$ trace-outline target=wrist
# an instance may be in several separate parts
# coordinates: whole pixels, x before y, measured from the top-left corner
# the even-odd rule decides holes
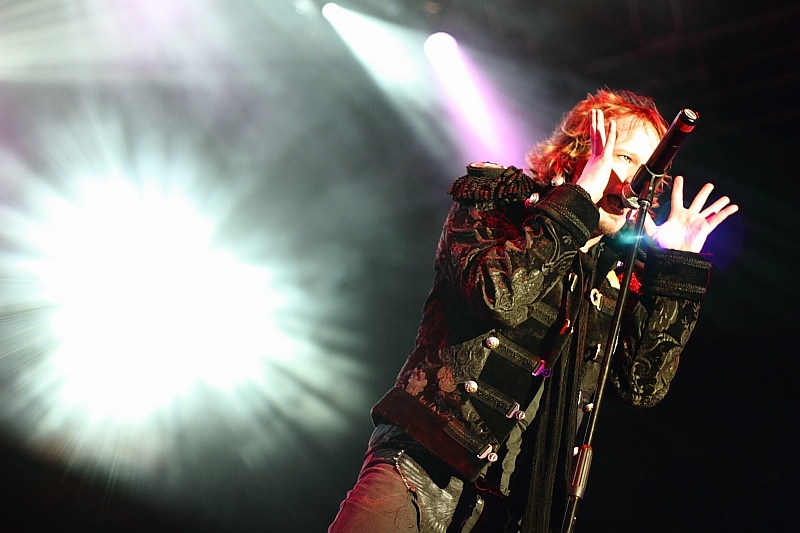
[[[593,192],[594,188],[579,180],[575,183],[579,187],[584,191],[595,205],[601,201],[603,195],[604,188],[597,192]]]

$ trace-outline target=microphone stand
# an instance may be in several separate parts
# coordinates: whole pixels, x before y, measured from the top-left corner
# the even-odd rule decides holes
[[[624,187],[622,197],[625,204],[630,208],[638,210],[633,232],[633,243],[629,248],[625,262],[625,269],[612,320],[612,325],[605,347],[592,409],[590,413],[586,432],[583,443],[579,449],[570,485],[567,490],[568,502],[561,529],[561,533],[573,533],[578,506],[584,495],[593,456],[592,446],[599,413],[602,406],[611,365],[612,356],[617,347],[623,314],[628,296],[636,258],[644,231],[644,224],[649,208],[653,205],[655,192],[684,139],[693,129],[699,117],[697,113],[689,109],[683,109],[678,114],[647,162],[639,168],[629,184]],[[634,190],[641,189],[638,195]]]
[[[638,209],[633,232],[633,243],[628,251],[625,263],[624,274],[614,312],[611,329],[606,343],[595,396],[584,440],[579,449],[571,483],[567,491],[568,503],[561,529],[564,533],[573,533],[576,519],[578,505],[584,495],[593,456],[593,443],[598,416],[601,408],[610,371],[612,356],[618,343],[622,317],[628,296],[636,258],[644,231],[644,223],[648,210],[652,206],[657,184],[666,174],[655,174],[644,164],[643,168],[652,176],[637,200],[629,198],[629,205]]]

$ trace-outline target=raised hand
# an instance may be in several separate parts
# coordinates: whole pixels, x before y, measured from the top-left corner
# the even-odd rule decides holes
[[[575,183],[585,189],[591,197],[594,203],[600,202],[611,175],[614,149],[617,137],[617,122],[611,119],[607,135],[603,111],[598,109],[591,109],[591,115],[592,121],[590,131],[591,154],[578,179]]]
[[[713,184],[709,183],[705,184],[692,201],[688,208],[684,207],[683,189],[684,181],[682,176],[678,176],[673,179],[670,213],[666,221],[658,227],[649,217],[645,221],[645,230],[655,241],[662,248],[696,252],[700,252],[709,234],[729,216],[738,211],[738,206],[730,203],[730,199],[725,195],[706,207],[704,206],[714,188]]]

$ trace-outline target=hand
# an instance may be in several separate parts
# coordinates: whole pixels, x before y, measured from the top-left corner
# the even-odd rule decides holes
[[[588,192],[595,204],[602,198],[612,172],[613,153],[617,137],[616,124],[615,120],[610,121],[608,135],[606,133],[603,110],[591,109],[591,116],[592,121],[590,131],[591,155],[583,168],[579,178],[575,183]]]
[[[648,215],[645,221],[645,232],[654,239],[657,244],[663,248],[695,252],[700,252],[709,234],[722,222],[729,216],[738,211],[738,205],[730,204],[730,200],[726,195],[720,198],[707,207],[703,207],[715,187],[709,183],[704,185],[693,200],[688,208],[684,208],[683,187],[684,183],[682,175],[674,178],[671,194],[671,202],[670,213],[666,221],[658,227]]]

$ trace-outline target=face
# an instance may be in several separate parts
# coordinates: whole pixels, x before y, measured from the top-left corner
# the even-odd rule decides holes
[[[612,172],[602,198],[597,204],[600,214],[599,224],[594,236],[611,235],[619,231],[623,226],[632,210],[622,204],[621,195],[623,186],[631,181],[639,167],[647,161],[660,141],[660,137],[654,127],[648,123],[631,117],[624,117],[617,120],[617,138],[613,154]]]

